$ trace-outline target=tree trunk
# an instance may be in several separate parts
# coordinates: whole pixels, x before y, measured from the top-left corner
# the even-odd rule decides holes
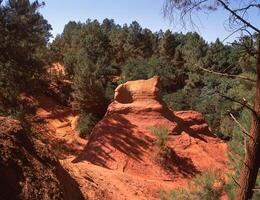
[[[253,116],[250,132],[251,137],[248,140],[247,147],[247,151],[245,155],[244,164],[242,169],[238,187],[236,193],[235,199],[238,200],[246,200],[252,198],[253,192],[255,185],[260,164],[260,118],[259,120],[260,112],[260,35],[258,35],[257,42],[257,68],[257,72],[256,93],[254,105],[254,109],[256,113]]]

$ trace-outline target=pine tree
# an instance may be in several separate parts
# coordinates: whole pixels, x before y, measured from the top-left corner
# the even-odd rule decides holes
[[[43,4],[38,3],[38,1],[31,2],[28,0],[10,0],[5,3],[0,2],[0,80],[0,110],[4,110],[8,107],[14,108],[15,107],[17,95],[24,89],[33,88],[32,81],[37,80],[41,75],[44,70],[44,66],[43,53],[46,48],[47,43],[50,36],[49,30],[52,28],[38,11],[38,10]]]

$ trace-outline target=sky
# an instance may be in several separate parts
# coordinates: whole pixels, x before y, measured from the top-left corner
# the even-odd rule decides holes
[[[85,22],[88,18],[93,20],[96,19],[102,22],[104,18],[114,19],[116,24],[122,25],[126,23],[129,24],[133,21],[137,21],[143,28],[148,28],[154,32],[158,31],[161,29],[164,31],[168,29],[174,32],[178,32],[197,31],[207,42],[214,42],[218,37],[221,40],[225,39],[231,32],[227,30],[225,24],[227,24],[228,15],[227,12],[221,9],[217,11],[208,13],[201,13],[198,17],[197,23],[198,27],[196,28],[188,26],[184,29],[177,23],[172,24],[168,18],[164,18],[162,10],[164,0],[44,0],[46,5],[39,10],[52,26],[52,34],[55,38],[56,34],[61,34],[65,25],[70,21]],[[260,27],[259,13],[254,12],[250,19],[256,27]],[[228,38],[225,42],[236,40],[240,33],[237,33]]]

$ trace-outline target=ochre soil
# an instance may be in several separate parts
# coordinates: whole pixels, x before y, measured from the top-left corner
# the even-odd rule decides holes
[[[35,98],[38,102],[38,107],[36,111],[36,116],[32,117],[38,120],[32,120],[33,127],[36,133],[40,135],[42,134],[48,141],[54,149],[60,158],[67,158],[78,155],[83,149],[88,140],[80,138],[75,126],[76,121],[78,117],[78,115],[74,113],[70,107],[59,105],[55,100],[50,97],[44,95],[40,95]]]
[[[143,120],[137,119],[135,114],[126,116],[122,114],[107,118],[101,121],[96,128],[100,128],[104,132],[108,133],[103,139],[120,136],[120,131],[127,134],[120,137],[114,140],[107,140],[111,143],[105,143],[101,145],[108,145],[109,151],[106,148],[106,156],[110,158],[103,162],[96,160],[95,154],[95,149],[90,148],[92,152],[85,155],[89,145],[87,145],[88,140],[80,138],[75,126],[78,115],[73,113],[71,108],[60,105],[49,97],[42,95],[35,97],[39,103],[32,125],[36,132],[43,135],[52,146],[59,158],[62,165],[78,183],[81,191],[86,199],[131,200],[159,199],[159,194],[161,190],[168,191],[177,187],[185,187],[188,180],[207,169],[210,168],[227,170],[227,144],[209,134],[193,135],[184,128],[178,130],[175,125],[177,133],[171,135],[167,144],[173,151],[173,164],[170,169],[162,170],[157,161],[156,163],[156,148],[154,148],[154,138],[148,130],[145,124],[148,120],[143,116]],[[183,118],[189,118],[192,113],[184,112],[179,112],[179,116]],[[114,127],[121,123],[122,130]],[[107,119],[109,125],[103,126]],[[124,132],[126,127],[130,130]],[[93,159],[89,158],[93,154]],[[99,156],[100,152],[96,152]],[[117,133],[113,132],[116,129]]]

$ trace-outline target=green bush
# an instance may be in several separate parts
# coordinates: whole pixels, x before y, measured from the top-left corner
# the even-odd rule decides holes
[[[172,191],[169,195],[170,199],[183,200],[191,200],[191,196],[187,190],[183,189],[178,189],[174,191]]]
[[[94,115],[91,113],[82,113],[80,116],[80,118],[77,125],[77,129],[79,133],[80,137],[85,138],[89,135],[96,124],[98,122],[98,118]]]
[[[216,170],[217,171],[207,171],[199,175],[189,182],[187,188],[178,188],[171,191],[168,194],[162,191],[160,195],[160,199],[163,200],[219,200],[223,192],[224,188],[224,181],[220,171]]]
[[[158,125],[154,126],[149,128],[149,129],[151,132],[156,138],[155,144],[161,149],[165,148],[166,144],[165,144],[169,137],[168,130],[165,126],[161,125]]]
[[[168,164],[172,162],[172,157],[173,153],[171,148],[167,147],[166,143],[169,137],[168,130],[165,126],[161,125],[157,125],[155,126],[149,127],[149,129],[154,136],[156,137],[155,144],[158,149],[155,149],[156,153],[156,159],[162,166],[167,168]]]

